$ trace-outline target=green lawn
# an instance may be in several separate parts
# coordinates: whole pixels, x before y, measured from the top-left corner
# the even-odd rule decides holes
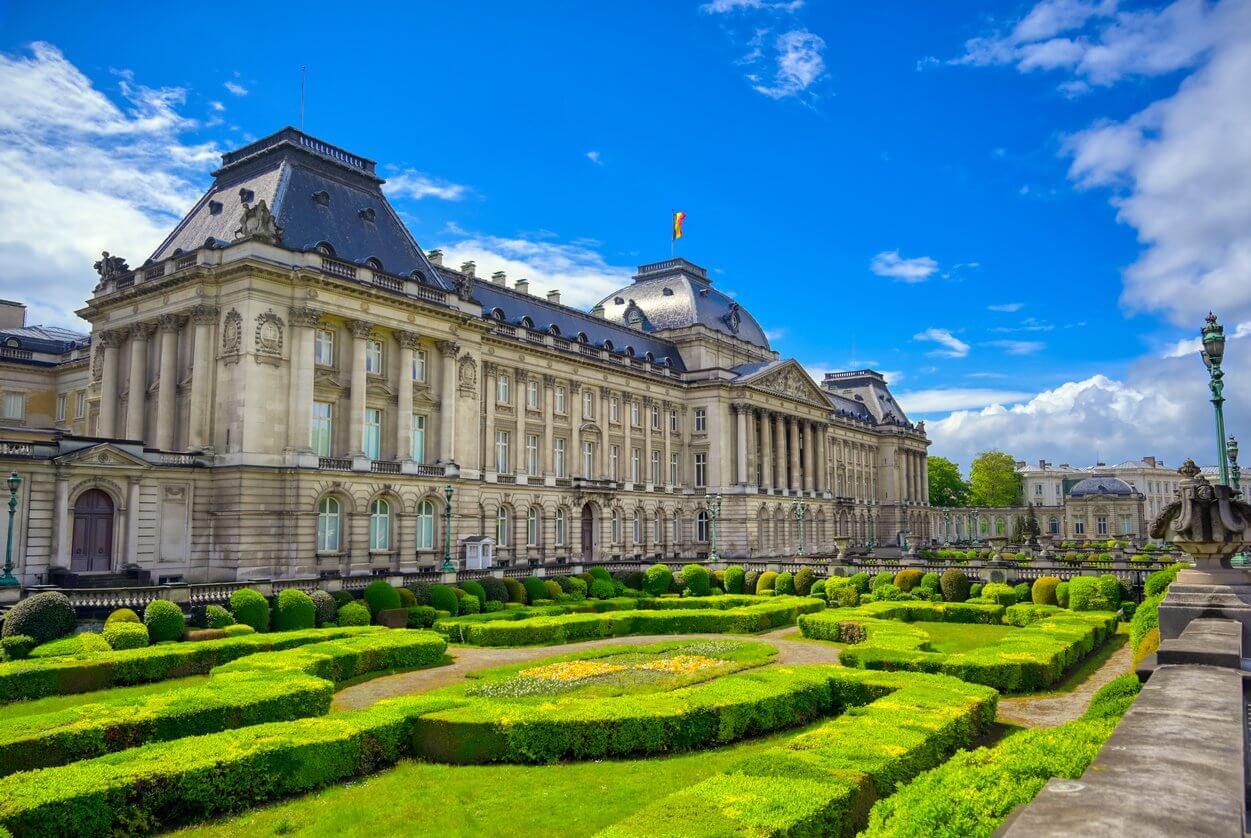
[[[98,691],[66,695],[51,696],[31,701],[22,701],[0,706],[0,722],[28,715],[57,711],[76,706],[93,703],[106,698],[110,700],[121,698],[139,699],[151,695],[181,688],[203,685],[209,680],[210,675],[198,675],[127,687],[116,687]]]
[[[507,834],[553,836],[588,836],[681,788],[716,774],[733,762],[799,732],[794,730],[730,747],[666,758],[572,763],[544,766],[452,766],[406,761],[383,773],[240,815],[183,830],[178,834],[219,836],[316,835],[355,836],[404,835],[474,836]]]
[[[912,624],[922,629],[930,635],[932,651],[946,653],[966,652],[1001,640],[1006,635],[1019,629],[1011,626],[1000,625],[931,622],[921,622]]]

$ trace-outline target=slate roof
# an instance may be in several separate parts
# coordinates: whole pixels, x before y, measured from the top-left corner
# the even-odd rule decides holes
[[[4,329],[0,329],[0,344],[43,353],[63,354],[79,347],[89,345],[90,341],[89,335],[58,327],[46,326],[27,326]]]
[[[1134,489],[1125,482],[1117,478],[1109,476],[1093,476],[1079,481],[1069,490],[1069,497],[1081,497],[1099,495],[1130,496],[1135,494]]]
[[[870,415],[875,423],[913,428],[902,407],[893,397],[883,376],[873,369],[826,374],[821,386],[829,393],[841,399],[840,408],[849,404],[860,406]]]

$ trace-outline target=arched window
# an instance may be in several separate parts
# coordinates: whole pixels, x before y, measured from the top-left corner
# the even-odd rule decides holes
[[[532,547],[538,546],[539,526],[539,516],[537,507],[532,506],[527,509],[526,534],[526,545]]]
[[[435,512],[433,503],[429,499],[421,501],[417,508],[417,528],[416,539],[417,549],[432,550],[435,544],[434,534]]]
[[[621,518],[619,509],[613,509],[611,517],[611,543],[618,544],[621,540]]]
[[[491,312],[491,317],[496,320],[501,322],[505,320],[505,315],[502,309],[496,307]]]
[[[534,329],[534,324],[531,318],[527,316],[523,316],[519,324],[528,329]]]
[[[1054,517],[1050,517],[1048,524],[1048,532],[1053,535],[1057,535],[1060,531],[1058,518]]]
[[[709,520],[707,510],[699,510],[696,515],[696,541],[699,543],[707,543],[709,540]]]
[[[681,542],[681,519],[680,514],[675,512],[672,519],[672,532],[671,534],[673,547],[676,549]]]
[[[636,509],[633,513],[632,518],[632,543],[636,545],[640,544],[643,540],[642,535],[642,520],[640,511]]]
[[[663,517],[660,511],[655,511],[653,519],[653,541],[658,549],[663,543]]]
[[[602,345],[604,349],[610,352],[613,351],[614,347],[613,342],[609,339],[604,340]]]
[[[498,546],[503,547],[508,546],[510,540],[511,518],[508,507],[500,506],[497,513],[496,542]]]
[[[317,534],[317,551],[322,552],[338,552],[340,548],[341,514],[339,500],[329,496],[324,498],[319,502],[318,509]]]
[[[390,520],[389,503],[385,500],[380,498],[374,500],[370,506],[370,550],[385,551],[390,549]]]
[[[1000,537],[1006,533],[1006,522],[1004,518],[1000,517],[995,517],[995,534]]]
[[[561,334],[559,327],[555,324],[553,324],[548,327],[548,333],[554,336],[560,336]]]
[[[384,271],[381,261],[373,257],[371,257],[366,260],[365,265],[371,270],[380,272]]]
[[[559,507],[555,510],[554,525],[555,532],[554,534],[555,544],[558,546],[564,546],[566,537],[566,511],[563,507]]]
[[[326,241],[322,241],[316,245],[315,250],[321,255],[333,257],[335,256],[335,251],[332,245]]]
[[[579,343],[584,344],[588,343],[588,337],[585,332],[578,332],[576,338]]]

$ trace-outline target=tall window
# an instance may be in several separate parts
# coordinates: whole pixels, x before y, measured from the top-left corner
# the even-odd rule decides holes
[[[67,412],[68,394],[62,393],[57,395],[56,406],[56,422],[62,422],[66,420]]]
[[[676,453],[671,453],[669,467],[670,475],[669,484],[675,486],[679,484],[679,455]]]
[[[632,448],[631,451],[630,477],[631,481],[636,483],[640,481],[640,470],[641,466],[640,461],[640,448]]]
[[[556,413],[562,414],[566,413],[566,389],[562,384],[555,387],[555,404],[554,408]]]
[[[1078,519],[1074,521],[1074,531],[1075,535],[1084,535],[1084,519]]]
[[[1128,535],[1132,533],[1131,518],[1127,515],[1121,515],[1120,522],[1121,526],[1120,531],[1122,535]]]
[[[421,501],[417,509],[417,522],[416,545],[419,550],[430,550],[434,548],[435,516],[433,503],[429,499]]]
[[[659,451],[652,451],[650,458],[651,461],[650,466],[651,472],[650,481],[654,484],[661,484],[661,455]]]
[[[380,376],[384,374],[382,363],[382,342],[378,340],[366,340],[366,370],[367,374]]]
[[[640,426],[640,421],[639,404],[636,400],[629,403],[629,419],[631,427],[636,427]]]
[[[1048,532],[1053,535],[1058,535],[1060,531],[1058,518],[1054,517],[1050,517],[1048,524]]]
[[[509,458],[509,431],[496,431],[495,449],[496,455],[496,471],[500,473],[507,473],[510,471]]]
[[[678,416],[678,412],[675,408],[669,411],[669,428],[671,432],[678,432],[679,428]]]
[[[672,519],[672,524],[671,543],[675,548],[681,543],[681,518],[679,514],[675,513]]]
[[[340,548],[340,505],[337,499],[328,496],[323,498],[319,503],[318,510],[317,537],[317,551],[322,552],[338,552]]]
[[[709,540],[709,520],[707,511],[700,509],[696,515],[696,541],[700,543],[707,543]]]
[[[528,434],[526,438],[526,473],[531,476],[537,476],[539,473],[539,457],[538,453],[539,441],[538,435],[532,434]]]
[[[621,543],[621,519],[620,510],[613,508],[611,516],[611,543],[616,544]]]
[[[609,400],[609,419],[611,423],[615,423],[619,422],[619,404],[617,396],[612,396]]]
[[[414,415],[412,421],[412,451],[411,455],[414,461],[418,463],[426,463],[426,425],[427,417],[423,415]]]
[[[650,421],[652,429],[659,430],[661,426],[660,423],[660,410],[659,406],[653,405],[650,410]]]
[[[706,477],[707,453],[696,453],[694,456],[694,483],[695,487],[700,488],[706,487]]]
[[[619,446],[611,445],[609,453],[609,478],[617,481],[619,473],[619,457],[620,451]]]
[[[6,393],[3,402],[3,418],[12,419],[21,419],[24,417],[26,396],[22,393]]]
[[[78,420],[84,418],[86,414],[86,405],[87,401],[86,396],[86,391],[80,391],[76,393],[76,401],[75,416]]]
[[[592,442],[584,441],[582,444],[582,476],[589,479],[593,477],[594,473],[594,447]]]
[[[527,384],[527,390],[526,403],[528,408],[537,410],[540,406],[539,395],[540,391],[538,382],[534,380],[530,380]]]
[[[334,331],[320,329],[315,332],[315,365],[325,367],[332,367],[334,363]]]
[[[383,551],[389,550],[390,534],[390,512],[389,503],[385,500],[380,498],[374,500],[370,506],[370,550]]]
[[[653,542],[657,549],[661,547],[663,540],[663,517],[661,511],[656,511],[653,516],[652,536]]]
[[[638,546],[642,541],[642,523],[641,512],[637,509],[635,509],[632,516],[632,543]]]
[[[1034,483],[1034,493],[1036,497],[1041,497],[1043,489],[1043,484],[1039,483]]]
[[[554,441],[553,464],[556,477],[565,477],[565,464],[566,440],[562,438],[556,438]]]
[[[425,350],[418,349],[414,351],[412,362],[412,381],[425,383],[427,379],[427,354]]]
[[[534,547],[538,545],[539,518],[537,509],[534,505],[527,509],[526,532],[526,544],[530,547]]]
[[[594,418],[594,408],[595,394],[589,389],[583,391],[582,402],[583,400],[583,418]]]
[[[559,507],[555,510],[554,523],[554,537],[556,546],[562,546],[565,544],[566,532],[566,512],[563,507]]]
[[[501,506],[497,512],[496,542],[498,546],[504,547],[508,547],[511,527],[511,518],[510,513],[507,507]]]
[[[1097,535],[1108,535],[1108,525],[1106,516],[1097,516]]]
[[[505,373],[501,373],[497,375],[496,398],[497,403],[510,404],[510,376]]]
[[[332,448],[332,405],[327,402],[314,401],[312,408],[311,429],[311,445],[314,451],[320,456],[326,457],[331,456]]]
[[[373,460],[380,459],[380,451],[382,424],[382,410],[378,409],[367,408],[365,411],[363,432],[362,449],[367,458]]]
[[[694,412],[694,432],[701,433],[706,431],[706,410],[703,408],[696,408]]]

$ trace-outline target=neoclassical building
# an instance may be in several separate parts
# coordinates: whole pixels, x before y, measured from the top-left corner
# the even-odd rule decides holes
[[[79,315],[91,324],[91,336],[62,335],[25,355],[26,325],[0,332],[0,393],[13,410],[0,419],[0,466],[24,477],[16,528],[20,574],[27,584],[140,567],[156,580],[206,581],[430,567],[443,559],[447,487],[451,487],[452,550],[467,536],[494,538],[497,562],[518,564],[625,558],[695,558],[709,554],[713,538],[726,559],[830,551],[835,534],[883,547],[930,537],[924,425],[910,422],[880,375],[870,370],[830,374],[817,384],[795,360],[779,358],[751,313],[716,288],[704,269],[681,258],[641,266],[633,281],[586,312],[561,303],[559,293],[532,294],[527,280],[477,276],[475,264],[444,265],[440,251],[420,248],[384,196],[373,162],[289,128],[225,155],[209,190],[139,267],[106,253],[96,265],[97,281]]]

